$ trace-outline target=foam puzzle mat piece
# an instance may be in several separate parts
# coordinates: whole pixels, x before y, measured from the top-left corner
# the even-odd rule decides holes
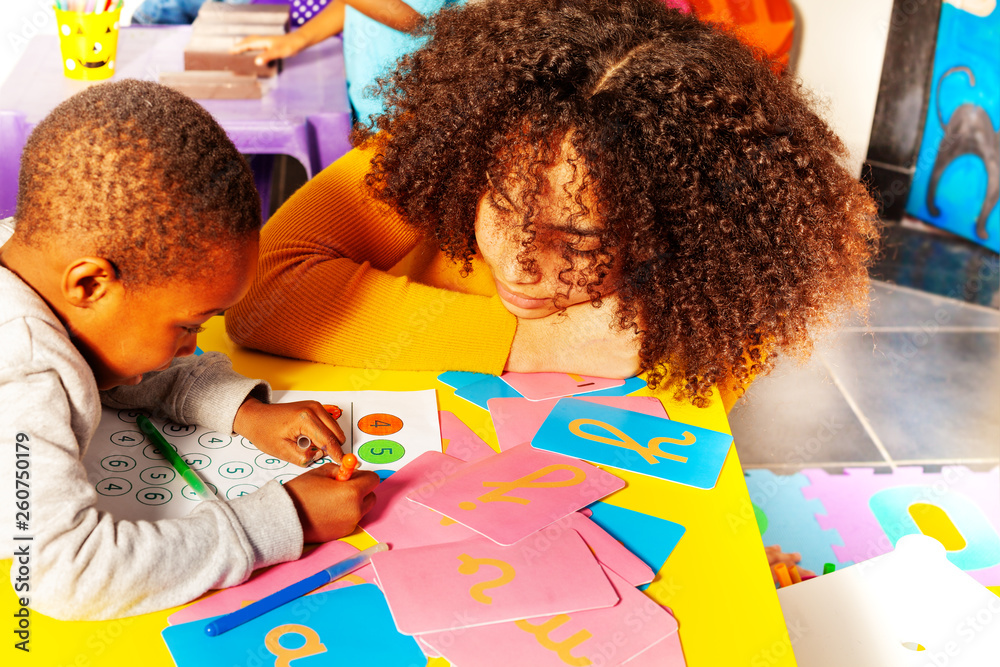
[[[922,532],[907,508],[916,503],[933,505],[946,514],[966,544],[963,549],[948,552],[949,560],[966,571],[979,582],[988,585],[1000,585],[1000,471],[975,472],[961,466],[945,466],[937,473],[928,473],[918,466],[897,468],[892,474],[875,474],[871,468],[849,468],[841,475],[832,475],[823,470],[807,469],[802,472],[811,483],[801,491],[806,498],[818,499],[826,510],[826,516],[816,516],[821,527],[835,528],[843,538],[844,547],[834,548],[841,560],[863,561],[890,551],[900,536]]]
[[[801,553],[800,567],[821,574],[825,562],[849,563],[842,561],[837,552],[844,544],[837,529],[820,524],[817,519],[825,513],[824,506],[819,500],[804,497],[804,488],[810,484],[808,477],[800,473],[788,476],[776,475],[772,471],[761,469],[745,470],[746,481],[751,501],[767,516],[766,529],[762,535],[764,545],[780,545],[783,551]]]

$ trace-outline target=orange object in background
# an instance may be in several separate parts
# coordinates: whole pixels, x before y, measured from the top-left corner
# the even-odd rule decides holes
[[[788,66],[794,35],[794,13],[788,0],[689,0],[691,7],[698,18],[705,21],[730,24],[737,27],[738,31],[745,37],[747,42],[764,49],[770,57],[779,63],[784,68]]]
[[[324,409],[335,419],[339,419],[342,414],[342,410],[338,406],[334,405],[323,405]]]

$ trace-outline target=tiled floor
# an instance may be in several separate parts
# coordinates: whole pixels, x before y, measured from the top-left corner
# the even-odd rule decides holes
[[[871,310],[867,326],[857,318],[818,349],[806,366],[783,362],[771,375],[756,382],[731,412],[730,421],[744,468],[767,468],[786,475],[803,468],[823,468],[834,471],[853,465],[888,470],[903,465],[922,465],[930,472],[945,464],[958,464],[984,470],[1000,464],[1000,311],[992,307],[976,305],[873,279]]]

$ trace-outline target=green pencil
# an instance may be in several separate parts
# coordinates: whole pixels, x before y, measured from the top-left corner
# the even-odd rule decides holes
[[[139,414],[136,420],[141,430],[149,436],[157,449],[172,465],[200,499],[205,500],[217,500],[218,498],[192,468],[185,462],[165,439],[146,416]]]

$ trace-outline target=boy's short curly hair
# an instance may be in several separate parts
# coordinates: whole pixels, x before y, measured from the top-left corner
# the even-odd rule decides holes
[[[157,83],[129,79],[90,87],[57,106],[30,134],[22,154],[16,210],[15,237],[32,246],[69,239],[80,239],[94,253],[112,262],[124,282],[129,286],[159,284],[172,276],[190,274],[207,259],[207,252],[230,250],[261,226],[260,203],[248,164],[212,116],[192,99]]]
[[[867,269],[878,234],[877,212],[864,187],[843,167],[844,146],[812,109],[797,80],[776,75],[766,56],[719,28],[667,8],[658,0],[496,0],[441,12],[431,24],[428,46],[402,59],[395,74],[379,82],[389,110],[370,128],[356,128],[353,141],[379,144],[368,181],[377,197],[391,204],[469,270],[475,250],[474,223],[478,199],[513,173],[540,192],[543,170],[559,156],[560,142],[567,137],[580,157],[604,227],[601,249],[593,254],[590,291],[592,302],[615,290],[622,304],[618,325],[641,333],[640,362],[652,385],[663,384],[703,406],[715,383],[725,382],[737,390],[774,365],[779,350],[807,353],[817,326],[830,323],[849,306],[864,306],[867,292]],[[604,262],[616,269],[617,280],[601,282]],[[531,239],[530,205],[524,215],[524,228]],[[530,240],[521,259],[531,263]]]

